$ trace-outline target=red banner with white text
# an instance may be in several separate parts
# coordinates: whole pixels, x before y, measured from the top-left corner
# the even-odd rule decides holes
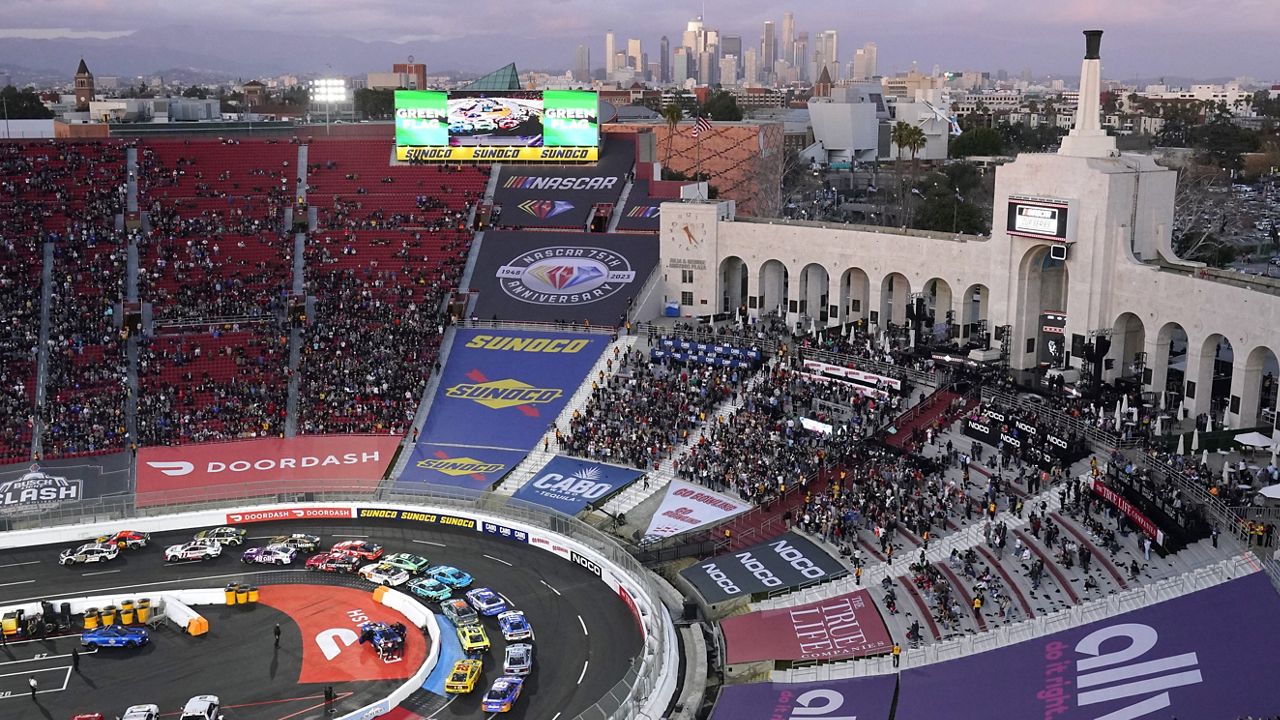
[[[729,664],[762,661],[836,660],[888,653],[893,645],[889,632],[869,593],[864,589],[804,605],[780,609],[755,612],[723,619],[721,625],[726,644],[726,656]]]

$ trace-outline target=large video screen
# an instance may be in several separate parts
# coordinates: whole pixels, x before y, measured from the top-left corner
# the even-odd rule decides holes
[[[473,91],[399,91],[395,93],[397,159],[404,161],[435,162],[541,162],[561,164],[595,163],[598,158],[599,136],[598,98],[594,91],[517,91],[495,92]]]

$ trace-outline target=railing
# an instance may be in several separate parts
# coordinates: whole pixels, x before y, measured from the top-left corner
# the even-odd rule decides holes
[[[635,335],[646,335],[651,331],[660,336],[679,338],[692,342],[734,346],[747,348],[752,347],[758,348],[763,356],[773,356],[777,354],[777,344],[774,340],[753,338],[736,338],[732,336],[725,336],[714,333],[701,333],[658,324],[649,322],[641,322],[636,325]]]
[[[154,321],[154,335],[164,330],[199,329],[205,329],[212,326],[235,325],[242,325],[279,322],[280,318],[276,313],[253,315],[217,317],[186,317],[162,320],[158,319]]]
[[[610,335],[617,333],[618,329],[614,326],[582,324],[574,322],[514,321],[473,319],[467,319],[459,322],[458,327],[473,329],[522,330],[553,332],[583,332]]]
[[[883,362],[878,360],[813,348],[797,348],[798,354],[804,358],[841,366],[851,366],[861,370],[873,370],[888,377],[907,378],[917,385],[937,386],[941,381],[938,371],[922,371],[911,367]]]
[[[7,517],[11,529],[46,527],[61,524],[80,524],[208,510],[263,503],[368,501],[425,505],[490,514],[513,519],[572,539],[594,550],[628,574],[655,613],[663,611],[662,601],[639,562],[606,534],[575,518],[510,497],[435,487],[432,491],[376,489],[336,482],[317,487],[314,482],[280,481],[219,486],[137,494],[117,494],[29,515]],[[645,648],[621,680],[598,701],[577,716],[578,720],[629,720],[638,716],[643,703],[662,681],[668,642],[664,624],[653,617],[643,617]]]
[[[1101,429],[1085,421],[1043,404],[1024,401],[1016,396],[988,387],[983,387],[981,393],[982,401],[1033,413],[1069,429],[1072,433],[1088,439],[1095,448],[1102,448],[1108,452],[1121,447],[1131,447],[1137,444],[1130,442],[1122,443],[1115,434]]]
[[[1221,525],[1247,545],[1250,539],[1249,529],[1245,523],[1226,503],[1209,493],[1205,487],[1196,484],[1175,468],[1159,459],[1143,454],[1140,461],[1152,478],[1174,485],[1189,497],[1191,501],[1201,505],[1218,520]]]

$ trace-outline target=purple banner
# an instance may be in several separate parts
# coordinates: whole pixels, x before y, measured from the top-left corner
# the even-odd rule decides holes
[[[888,720],[897,683],[895,675],[884,675],[805,683],[768,683],[728,686],[721,690],[711,716],[711,720],[790,720],[794,719],[837,720],[852,718],[859,720]]]
[[[1255,574],[1169,601],[1031,641],[951,661],[903,671],[896,720],[986,720],[993,718],[1061,720],[1166,720],[1170,718],[1205,720],[1234,720],[1238,717],[1272,715],[1280,708],[1280,683],[1275,683],[1275,668],[1280,667],[1280,601],[1264,573]]]

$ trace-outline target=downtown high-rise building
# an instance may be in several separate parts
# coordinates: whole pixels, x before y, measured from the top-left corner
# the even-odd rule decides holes
[[[740,35],[724,35],[721,39],[720,50],[721,56],[732,55],[735,59],[735,76],[740,76],[742,72],[742,64],[744,56],[742,43],[742,39]]]
[[[590,53],[589,48],[584,44],[579,44],[575,50],[573,70],[573,77],[575,81],[582,82],[589,82],[591,78]]]
[[[722,54],[719,63],[719,81],[722,85],[729,86],[738,85],[737,68],[737,56],[730,54]]]
[[[792,66],[796,66],[795,49],[795,41],[794,14],[791,12],[784,12],[781,27],[781,58]]]
[[[802,31],[797,36],[794,46],[795,56],[793,60],[793,66],[797,69],[800,80],[808,80],[812,79],[809,75],[809,36],[807,31]]]
[[[616,52],[616,39],[613,30],[607,30],[605,37],[605,76],[606,82],[615,70],[614,64],[614,60]]]
[[[692,76],[692,64],[689,48],[683,46],[675,48],[672,58],[672,65],[671,69],[672,75],[672,83],[679,86],[683,86],[688,78]]]
[[[631,38],[627,40],[626,61],[626,66],[637,71],[637,75],[643,73],[641,39]]]
[[[838,59],[838,36],[836,30],[827,30],[818,34],[814,42],[813,56],[810,77],[815,80],[820,76],[822,69],[826,68],[830,77],[833,82],[838,81],[841,76],[840,67]]]
[[[775,24],[771,21],[764,21],[760,55],[763,68],[764,66],[771,74],[774,62],[777,58],[777,42],[775,32]]]
[[[688,48],[695,57],[697,53],[703,52],[706,48],[706,39],[702,19],[700,16],[688,21],[686,30],[682,35],[682,46]]]
[[[671,82],[671,60],[670,55],[671,51],[668,37],[664,35],[660,39],[660,56],[659,65],[658,82],[663,83],[667,83]]]
[[[749,48],[745,50],[743,64],[743,84],[748,85],[755,84],[759,79],[759,72],[757,52],[755,48]]]
[[[853,61],[851,79],[857,81],[870,80],[878,75],[877,60],[877,45],[873,42],[869,42],[856,50]]]

